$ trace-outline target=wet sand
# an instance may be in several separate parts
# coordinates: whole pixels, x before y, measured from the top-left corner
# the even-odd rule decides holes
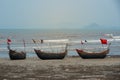
[[[24,60],[9,60],[11,59],[0,58],[0,80],[120,80],[120,57],[107,57],[104,59],[83,59],[79,57],[66,57],[65,59],[61,60],[42,60],[36,57],[32,58],[28,58]]]

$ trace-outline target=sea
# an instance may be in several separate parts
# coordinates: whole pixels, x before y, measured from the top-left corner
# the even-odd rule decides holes
[[[104,48],[108,45],[101,44],[100,40],[101,38],[109,40],[108,41],[108,43],[111,43],[110,47],[110,51],[108,55],[120,55],[120,40],[118,39],[114,39],[108,36],[105,36],[105,34],[112,34],[116,36],[120,36],[120,31],[118,30],[95,30],[77,29],[0,29],[0,58],[9,58],[9,56],[7,46],[7,39],[9,39],[11,40],[10,45],[11,49],[18,51],[26,51],[27,53],[27,57],[37,57],[37,56],[34,51],[34,48],[42,49],[47,51],[51,51],[50,50],[54,52],[57,51],[64,50],[64,48],[66,45],[67,43],[68,47],[68,52],[67,56],[78,56],[77,52],[74,50],[78,48],[82,49],[86,48],[87,49],[96,49],[96,50],[100,48]],[[32,41],[34,40],[35,42]]]

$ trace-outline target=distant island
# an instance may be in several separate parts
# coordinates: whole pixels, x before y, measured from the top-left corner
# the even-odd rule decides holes
[[[104,30],[102,29],[106,30],[104,29],[109,30],[120,30],[120,26],[109,26],[101,25],[96,23],[92,23],[88,25],[83,27],[82,29],[86,29],[90,30],[88,29],[93,30]]]

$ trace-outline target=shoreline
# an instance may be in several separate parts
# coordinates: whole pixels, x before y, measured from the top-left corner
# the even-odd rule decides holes
[[[82,80],[80,79],[85,80],[119,80],[120,78],[120,57],[107,57],[103,59],[83,59],[79,57],[66,57],[62,60],[42,60],[38,58],[34,57],[30,58],[28,58],[24,60],[11,60],[7,58],[8,59],[3,58],[1,59],[0,57],[0,80],[21,80],[19,79],[26,80]]]
[[[0,59],[5,59],[9,58],[9,54],[8,53],[4,53],[6,54],[2,57],[0,55]],[[112,57],[117,58],[118,57],[119,59],[120,55],[108,55],[104,58],[108,57]],[[33,53],[33,56],[27,55],[26,58],[30,58],[35,57],[37,58],[38,56],[37,55]],[[67,57],[78,57],[82,58],[78,55],[66,55],[65,59]],[[0,52],[0,54],[1,54],[1,53]],[[27,52],[27,54],[28,54],[28,53]],[[6,57],[5,58],[5,56],[6,56]]]

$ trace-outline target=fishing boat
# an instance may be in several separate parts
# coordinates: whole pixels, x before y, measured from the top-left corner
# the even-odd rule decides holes
[[[8,46],[7,47],[9,51],[9,56],[11,60],[17,60],[26,59],[25,44],[24,42],[24,51],[19,52],[15,50],[12,50],[10,47],[11,40],[9,39],[7,39],[7,42]]]
[[[44,60],[47,59],[64,59],[65,55],[66,57],[67,51],[66,49],[64,52],[54,53],[51,52],[51,53],[39,50],[35,49],[34,50],[35,52],[39,58]]]
[[[110,50],[109,47],[111,43],[109,43],[107,47],[107,48],[104,49],[99,51],[100,52],[96,51],[91,51],[83,49],[76,49],[76,51],[80,57],[85,58],[83,59],[88,59],[92,58],[90,59],[95,58],[105,58],[107,54],[108,54]],[[102,44],[107,44],[107,40],[105,39],[100,39]]]
[[[100,52],[88,52],[80,49],[76,49],[76,50],[80,57],[88,59],[86,58],[105,58],[108,53],[109,53],[109,49],[104,50]]]
[[[64,50],[58,52],[57,50],[57,52],[51,51],[47,52],[49,51],[44,51],[41,49],[34,49],[35,52],[39,58],[44,60],[49,59],[64,59],[67,53],[67,45],[66,43],[65,48]],[[36,44],[37,44],[35,40],[32,41]],[[53,42],[54,42],[54,41],[53,40]],[[43,43],[42,42],[42,44],[43,44]]]
[[[15,51],[16,50],[9,49],[9,56],[11,60],[15,60],[26,59],[26,52],[23,51],[19,52]]]

